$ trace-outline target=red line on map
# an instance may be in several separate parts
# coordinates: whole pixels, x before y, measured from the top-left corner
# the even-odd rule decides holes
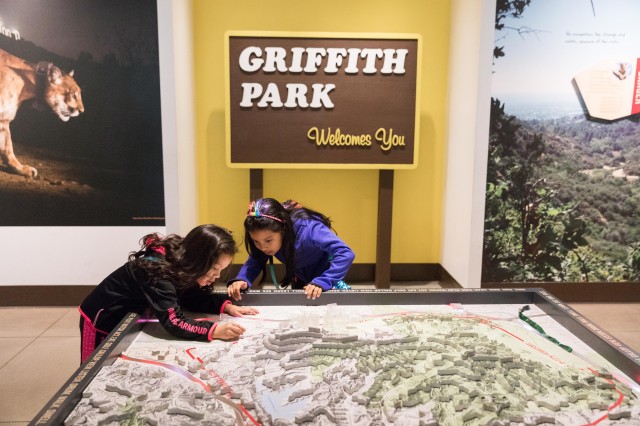
[[[170,364],[157,361],[132,358],[122,354],[118,357],[126,361],[136,362],[141,363],[155,365],[165,368],[175,372],[180,375],[198,384],[204,388],[208,392],[212,392],[210,386],[206,383],[194,376],[190,373],[176,366]]]
[[[243,405],[239,404],[238,405],[245,414],[255,426],[261,426],[261,424],[254,418],[251,415],[246,409]]]
[[[502,331],[507,334],[508,334],[517,339],[524,342],[524,340],[518,336],[501,327],[495,325],[488,320],[484,318],[475,316],[453,316],[456,318],[460,318],[473,319],[479,322],[487,325],[493,328],[498,329]]]
[[[509,335],[521,341],[526,343],[523,339],[503,328],[493,324],[491,321],[485,318],[470,315],[464,316],[453,315],[455,318],[468,319],[472,319],[496,329],[500,330]],[[624,395],[616,388],[614,387],[615,392],[618,393],[618,397],[617,401],[607,408],[607,413],[590,423],[582,426],[594,426],[608,418],[608,413],[617,407],[621,405],[624,399]],[[527,345],[539,351],[557,362],[564,364],[561,360],[539,348],[531,343],[527,343]],[[413,313],[419,313],[407,311],[403,312],[389,314],[369,315],[366,317],[376,317],[400,315],[407,315]],[[599,373],[592,369],[588,368],[594,375],[599,375]],[[606,380],[610,383],[616,385],[613,381],[607,378]]]
[[[208,369],[210,370],[206,370],[223,388],[227,389],[226,397],[230,399],[230,394],[232,393],[232,389],[220,375],[213,369]],[[242,404],[237,404],[240,408],[251,421],[255,426],[260,426],[260,423],[250,415],[250,414]]]
[[[495,325],[485,318],[470,315],[462,316],[457,315],[453,315],[454,318],[458,318],[473,319],[489,326],[500,330],[504,332],[521,341],[525,340],[501,327]],[[370,318],[390,316],[394,316],[417,315],[425,315],[425,312],[411,311],[403,311],[394,313],[384,314],[366,315]]]
[[[618,393],[618,397],[617,401],[607,408],[607,413],[602,416],[594,421],[583,426],[594,426],[608,418],[608,415],[612,410],[621,405],[624,399],[624,395],[616,388],[614,387],[615,392]],[[500,330],[510,335],[519,340],[524,342],[523,339],[504,329],[493,324],[488,320],[480,317],[470,316],[454,316],[457,318],[466,318],[478,320],[480,322],[489,326]],[[555,357],[541,350],[541,349],[530,343],[528,343],[529,346],[540,351],[545,354],[551,358],[564,364],[564,362],[562,362]],[[594,375],[601,376],[598,372],[590,368],[588,368]],[[611,379],[606,378],[607,382],[615,386],[615,383]]]
[[[614,386],[614,391],[618,393],[618,397],[617,401],[607,408],[607,414],[605,414],[591,423],[584,426],[593,426],[608,418],[608,415],[612,410],[621,405],[624,399],[624,395],[616,388]],[[588,368],[594,375],[599,376],[601,375],[598,372],[590,368]],[[606,381],[610,383],[615,385],[615,383],[609,379],[605,378]]]
[[[191,351],[197,349],[194,347],[192,348],[186,349],[185,351],[192,359],[196,359],[201,365],[203,362],[203,360],[199,357],[195,357],[191,352]]]
[[[206,383],[194,376],[190,373],[176,366],[170,364],[157,361],[141,359],[129,357],[120,353],[119,357],[126,361],[135,362],[159,366],[170,370],[202,386],[205,391],[209,393],[213,393],[212,388]],[[227,397],[231,394],[231,388],[226,383],[222,377],[212,370],[208,370],[213,376],[217,382],[229,389]],[[256,426],[261,426],[261,424],[252,417],[245,407],[238,403],[237,405],[251,421]],[[186,351],[191,355],[188,351],[196,348],[191,348]],[[230,403],[232,406],[236,404]]]

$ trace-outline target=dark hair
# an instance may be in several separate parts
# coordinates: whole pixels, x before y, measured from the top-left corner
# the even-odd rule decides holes
[[[330,218],[319,212],[308,208],[304,207],[295,200],[290,199],[282,203],[283,207],[289,212],[291,219],[294,222],[299,219],[310,219],[317,220],[321,222],[326,226],[330,228],[332,227],[332,222]]]
[[[171,280],[179,291],[191,286],[195,283],[197,279],[205,275],[222,255],[233,256],[238,250],[235,242],[230,231],[214,224],[205,224],[193,228],[184,238],[174,234],[169,235],[163,238],[156,233],[146,235],[140,240],[141,250],[130,253],[129,260],[134,262],[135,266],[145,269],[151,274],[153,283],[162,278],[167,278]]]
[[[319,221],[331,228],[331,220],[326,216],[314,210],[303,207],[295,201],[290,199],[282,203],[272,198],[260,198],[251,203],[244,222],[245,237],[244,242],[247,252],[252,256],[257,250],[249,233],[266,229],[282,235],[282,247],[284,256],[285,276],[282,281],[282,286],[287,287],[295,275],[295,240],[296,236],[292,223],[300,219],[311,219]],[[260,283],[264,282],[266,275],[266,264],[263,269]]]

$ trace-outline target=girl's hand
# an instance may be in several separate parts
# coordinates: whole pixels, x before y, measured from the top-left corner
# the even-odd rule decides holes
[[[228,303],[225,307],[225,313],[226,313],[232,316],[239,317],[243,317],[243,314],[248,315],[255,315],[259,313],[257,309],[253,307],[232,305],[232,303]]]
[[[317,298],[319,298],[323,290],[322,288],[314,284],[311,283],[306,285],[303,288],[307,297],[307,299],[311,299],[314,300]]]
[[[244,290],[248,288],[248,284],[244,281],[235,281],[227,287],[228,296],[237,301],[242,299],[241,298],[241,290]]]
[[[245,328],[240,325],[236,323],[226,323],[224,324],[218,324],[214,330],[212,337],[215,339],[219,339],[226,340],[235,339],[242,335],[245,331]]]

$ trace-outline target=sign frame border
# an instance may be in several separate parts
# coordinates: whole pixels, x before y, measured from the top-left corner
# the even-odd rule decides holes
[[[417,33],[341,32],[307,32],[285,31],[250,31],[230,30],[225,32],[224,37],[225,94],[225,162],[228,168],[243,169],[355,169],[378,170],[406,170],[418,168],[418,161],[420,132],[420,105],[422,58],[422,35]],[[416,93],[415,102],[413,162],[404,164],[382,163],[240,163],[231,161],[231,95],[230,79],[231,75],[230,66],[230,41],[232,37],[317,38],[331,38],[338,39],[342,38],[357,39],[408,39],[417,41],[416,70]]]

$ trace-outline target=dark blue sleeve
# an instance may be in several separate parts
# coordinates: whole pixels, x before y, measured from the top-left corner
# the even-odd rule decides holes
[[[319,249],[329,254],[332,258],[329,267],[319,276],[314,278],[310,281],[319,286],[325,291],[331,290],[334,284],[338,281],[344,279],[355,258],[354,252],[329,228],[320,222],[316,221],[309,221],[310,231],[310,235],[313,240],[312,244]]]
[[[264,253],[260,252],[255,255],[256,256],[250,255],[249,257],[242,267],[235,279],[231,280],[228,284],[230,284],[236,281],[246,281],[250,288],[253,282],[263,270],[268,258]]]

